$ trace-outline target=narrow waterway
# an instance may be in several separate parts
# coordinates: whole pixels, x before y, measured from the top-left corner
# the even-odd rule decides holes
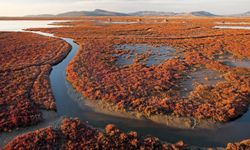
[[[225,146],[227,142],[239,141],[250,137],[250,132],[248,132],[250,125],[250,112],[247,113],[242,117],[232,122],[226,124],[218,128],[212,129],[185,129],[171,128],[164,125],[158,124],[145,120],[138,120],[119,117],[108,115],[103,114],[96,111],[89,107],[85,103],[85,99],[80,96],[71,86],[66,79],[66,74],[65,70],[68,64],[73,58],[76,54],[79,46],[72,39],[68,38],[55,37],[56,38],[60,38],[66,41],[72,46],[72,50],[64,60],[58,64],[54,66],[52,71],[50,75],[50,79],[53,93],[55,97],[56,101],[57,108],[57,112],[53,112],[43,111],[44,117],[44,121],[35,126],[33,126],[16,130],[10,133],[0,133],[0,147],[4,146],[6,143],[16,136],[24,133],[52,125],[56,125],[64,117],[77,117],[94,127],[102,129],[109,123],[116,124],[121,130],[128,131],[132,130],[136,131],[141,135],[152,135],[157,137],[164,141],[171,142],[175,142],[179,140],[184,140],[188,144],[193,145],[214,147],[217,146]],[[46,36],[50,36],[54,37],[54,34],[50,34],[39,32],[33,32]],[[32,26],[28,27],[31,28]],[[0,24],[1,27],[1,21]]]

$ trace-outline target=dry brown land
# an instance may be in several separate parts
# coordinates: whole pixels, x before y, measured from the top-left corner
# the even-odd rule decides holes
[[[0,32],[0,37],[0,110],[0,131],[9,131],[16,128],[35,124],[42,119],[42,115],[39,109],[56,110],[55,101],[50,87],[49,78],[48,77],[53,65],[61,61],[66,56],[70,49],[70,45],[63,41],[58,39],[46,37],[31,33]]]

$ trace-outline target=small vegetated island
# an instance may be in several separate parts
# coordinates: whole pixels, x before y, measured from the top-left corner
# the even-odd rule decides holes
[[[43,36],[32,33],[28,33],[22,32],[18,33],[14,32],[0,32],[0,62],[1,60],[0,69],[0,131],[10,131],[13,129],[20,127],[37,124],[42,118],[41,110],[56,110],[55,101],[50,87],[49,78],[49,74],[52,68],[52,65],[59,63],[67,55],[71,48],[69,44],[62,40]]]
[[[79,43],[81,48],[76,56],[67,67],[67,78],[72,84],[75,89],[85,97],[97,105],[97,109],[101,109],[119,112],[140,118],[144,118],[174,126],[185,127],[203,126],[206,122],[223,123],[233,120],[242,115],[248,110],[249,103],[250,81],[249,66],[236,66],[239,61],[250,58],[249,36],[250,30],[237,30],[219,29],[213,28],[218,19],[192,19],[188,20],[176,19],[170,20],[166,23],[154,22],[146,18],[137,24],[129,24],[101,23],[98,21],[90,23],[84,22],[75,22],[75,27],[64,29],[51,29],[50,32],[54,32],[63,36],[71,37]],[[191,79],[194,81],[189,85],[182,84]],[[236,20],[227,19],[228,22]],[[195,72],[199,76],[194,76]],[[118,22],[120,18],[116,18]]]
[[[217,29],[214,22],[246,22],[250,19],[210,18],[196,18],[182,19],[174,18],[167,20],[147,18],[140,19],[138,23],[126,24],[126,22],[133,22],[139,19],[132,17],[118,17],[112,18],[113,24],[108,17],[82,18],[82,20],[69,23],[72,27],[63,28],[35,29],[55,34],[61,37],[69,37],[75,40],[80,46],[77,54],[67,67],[67,79],[82,96],[88,99],[89,105],[94,106],[96,110],[107,112],[114,112],[131,117],[141,119],[147,119],[171,126],[183,128],[206,127],[212,124],[229,122],[243,115],[248,109],[250,102],[250,66],[241,64],[249,64],[250,54],[250,30]],[[42,118],[38,108],[49,109],[56,109],[48,80],[48,75],[52,65],[61,60],[69,50],[69,45],[58,39],[43,37],[29,33],[0,33],[1,62],[5,62],[1,66],[1,103],[0,107],[1,113],[0,130],[8,130],[19,126],[35,123]],[[17,137],[4,148],[8,149],[27,148],[33,148],[38,147],[51,149],[55,148],[68,149],[80,148],[105,149],[129,148],[134,149],[176,149],[191,148],[180,142],[173,144],[166,144],[153,137],[138,137],[135,132],[126,133],[122,132],[113,125],[108,125],[104,132],[88,127],[76,119],[64,119],[59,126],[46,128]],[[249,141],[228,144],[227,149],[248,149],[250,145]],[[19,55],[18,49],[23,50]],[[28,38],[17,38],[22,36]]]

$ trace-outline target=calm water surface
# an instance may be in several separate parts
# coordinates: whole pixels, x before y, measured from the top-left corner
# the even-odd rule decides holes
[[[223,29],[239,29],[250,30],[250,26],[214,26],[214,28]]]
[[[22,31],[22,29],[33,28],[49,28],[56,27],[60,27],[62,26],[52,25],[51,25],[52,23],[61,22],[63,21],[52,20],[54,21],[49,20],[41,21],[37,20],[39,21],[23,20],[0,20],[0,31]]]
[[[115,124],[121,129],[125,131],[135,130],[142,135],[153,135],[158,137],[162,140],[169,142],[175,142],[179,140],[184,140],[188,144],[204,146],[225,146],[227,142],[239,141],[250,137],[249,126],[250,128],[250,113],[246,113],[243,117],[240,118],[235,121],[228,123],[219,128],[213,129],[184,129],[170,128],[166,126],[158,124],[153,123],[149,121],[144,121],[111,116],[96,112],[91,108],[85,105],[84,98],[80,97],[66,80],[66,75],[65,70],[68,64],[76,54],[78,46],[71,38],[61,38],[72,45],[72,49],[68,56],[60,63],[52,68],[53,70],[50,75],[50,79],[53,92],[56,99],[56,103],[58,111],[56,112],[49,112],[43,111],[45,120],[40,123],[36,126],[33,126],[14,131],[10,133],[0,133],[0,146],[4,146],[7,142],[16,136],[26,132],[35,130],[50,125],[54,125],[58,123],[63,116],[72,117],[78,117],[84,122],[88,123],[94,127],[103,129],[107,123],[111,123]],[[55,21],[34,21],[36,22],[28,21],[27,22],[21,21],[15,21],[15,25],[10,28],[11,21],[0,21],[0,31],[22,31],[22,29],[36,27],[53,27],[46,25]],[[41,34],[47,36],[53,36],[52,34],[48,34],[39,32],[34,33]]]

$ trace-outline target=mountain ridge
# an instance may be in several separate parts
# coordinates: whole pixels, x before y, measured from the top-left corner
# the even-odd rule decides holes
[[[207,11],[197,11],[178,13],[174,12],[158,11],[138,11],[130,13],[124,13],[112,11],[109,11],[100,9],[96,9],[93,11],[71,11],[54,15],[50,14],[31,15],[25,16],[26,17],[72,17],[91,16],[192,16],[203,17],[201,16],[207,17],[226,16],[245,17],[245,16],[248,17],[250,16],[250,11],[239,14],[227,15],[217,15]]]
[[[250,17],[250,11],[245,12],[240,14],[234,14],[231,16],[242,17]]]

